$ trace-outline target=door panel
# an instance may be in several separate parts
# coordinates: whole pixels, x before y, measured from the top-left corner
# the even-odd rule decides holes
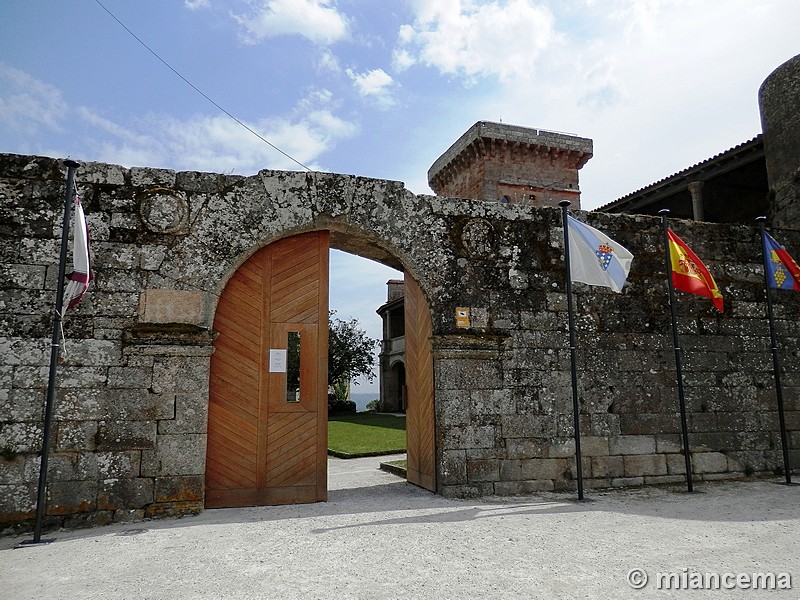
[[[432,332],[432,323],[427,303],[421,289],[416,281],[406,272],[404,278],[406,389],[407,399],[406,417],[407,421],[407,481],[436,492],[436,462],[433,364],[430,339]]]
[[[312,232],[278,241],[258,251],[240,267],[228,283],[220,298],[214,323],[218,336],[211,360],[206,487],[206,507],[220,507],[321,501],[327,498],[327,378],[328,266],[329,232]],[[289,338],[299,336],[299,365],[289,364]],[[283,365],[279,359],[270,369],[270,349],[285,352]],[[287,372],[291,367],[299,376],[299,386],[293,383],[287,391]]]

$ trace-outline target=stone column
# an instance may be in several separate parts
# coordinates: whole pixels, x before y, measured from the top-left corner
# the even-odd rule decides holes
[[[795,228],[800,227],[800,54],[777,68],[764,82],[759,91],[759,101],[764,141],[767,171],[770,190],[770,215],[772,223],[779,227]]]
[[[701,181],[693,181],[688,184],[688,190],[690,193],[692,198],[693,218],[696,221],[704,221],[704,214],[702,198],[702,189],[705,183]]]

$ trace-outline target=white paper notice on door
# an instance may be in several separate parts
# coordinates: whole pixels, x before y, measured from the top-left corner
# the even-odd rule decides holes
[[[276,373],[285,373],[287,370],[287,349],[270,349],[269,354],[269,372]]]

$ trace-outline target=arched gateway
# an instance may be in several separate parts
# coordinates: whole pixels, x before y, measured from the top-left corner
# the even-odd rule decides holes
[[[210,368],[208,433],[205,506],[210,508],[324,501],[327,497],[327,355],[329,231],[313,231],[277,240],[255,252],[228,281],[217,306],[213,328],[217,333]],[[408,480],[435,491],[435,460],[432,363],[429,338],[431,334],[430,312],[418,285],[408,277],[407,292],[409,359],[413,367],[408,415]]]

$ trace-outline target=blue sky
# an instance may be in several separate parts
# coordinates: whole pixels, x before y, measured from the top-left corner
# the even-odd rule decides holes
[[[756,90],[772,70],[799,52],[800,1],[795,0],[119,0],[100,0],[104,6],[182,75],[214,101],[291,156],[312,169],[400,180],[414,193],[430,193],[425,175],[432,162],[478,119],[573,133],[594,139],[594,156],[580,172],[583,207],[592,209],[753,137],[761,131]],[[250,174],[263,168],[294,169],[301,168],[237,124],[162,64],[114,20],[96,0],[3,0],[0,4],[0,152],[44,155],[140,166]],[[385,298],[385,281],[398,273],[344,256],[333,257],[331,304],[344,317],[357,316],[374,337],[380,333],[374,310]],[[370,279],[372,292],[361,288],[361,279]]]

